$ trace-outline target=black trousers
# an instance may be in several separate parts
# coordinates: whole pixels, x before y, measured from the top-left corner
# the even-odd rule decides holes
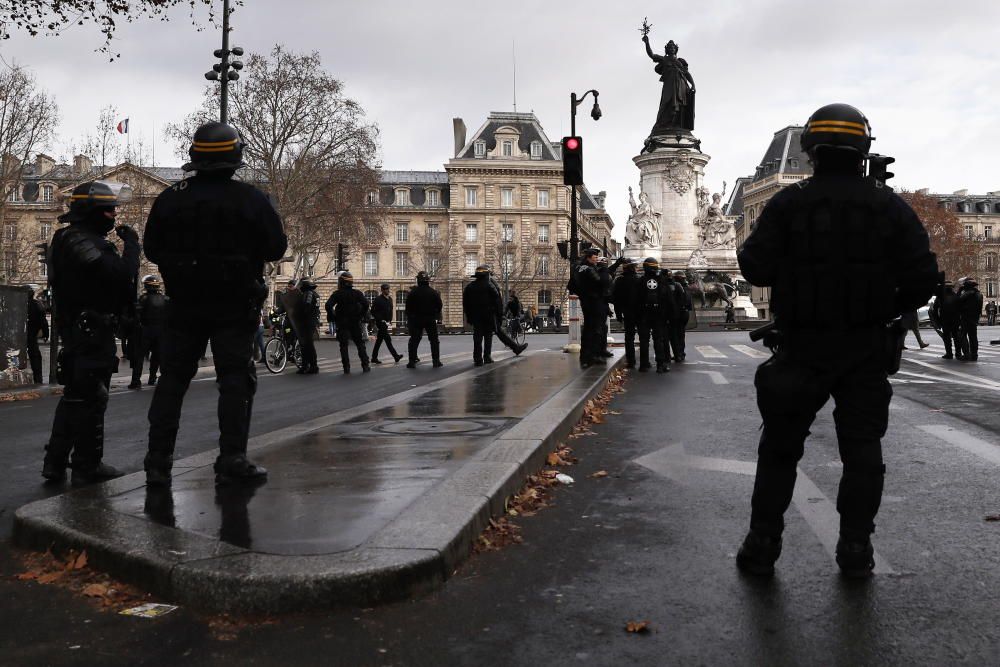
[[[669,344],[672,349],[672,356],[675,361],[683,360],[685,357],[685,348],[686,328],[690,317],[689,312],[685,310],[681,310],[675,318],[670,322],[668,335],[669,339]]]
[[[394,359],[399,356],[394,348],[389,330],[388,323],[383,321],[376,321],[377,335],[370,359],[374,360],[378,358],[378,354],[380,347],[384,342],[388,351]]]
[[[667,323],[658,316],[646,319],[640,319],[638,324],[639,346],[639,368],[650,368],[649,346],[651,339],[657,367],[667,364],[669,360],[666,349],[667,339]]]
[[[38,339],[35,335],[28,335],[26,343],[28,359],[32,372],[34,383],[44,383],[42,363],[42,357],[39,346]]]
[[[416,363],[418,348],[422,339],[423,333],[426,333],[431,348],[432,360],[436,362],[440,362],[440,346],[436,321],[432,320],[421,321],[417,320],[408,323],[408,327],[410,336],[408,344],[409,363]]]
[[[963,318],[960,327],[960,334],[963,346],[963,350],[966,356],[971,359],[976,359],[978,355],[979,344],[978,339],[978,317],[972,318]]]
[[[337,332],[336,334],[339,345],[343,369],[346,371],[350,370],[349,344],[353,341],[357,349],[358,355],[363,368],[369,367],[369,360],[366,347],[366,341],[361,329],[361,324],[358,322],[337,321],[336,326]]]
[[[583,316],[581,331],[581,346],[580,359],[581,363],[587,363],[602,358],[601,353],[605,348],[606,336],[602,341],[602,335],[604,330],[606,311],[606,305],[599,299],[587,299],[581,298],[580,303]]]
[[[162,376],[157,384],[149,410],[149,452],[146,458],[146,467],[169,467],[175,446],[184,396],[195,373],[207,342],[211,344],[219,394],[218,408],[220,459],[231,459],[246,453],[249,427],[257,381],[252,356],[252,347],[256,325],[248,322],[200,322],[198,327],[167,325],[162,348]]]
[[[313,322],[293,322],[293,328],[296,334],[300,343],[304,369],[317,368],[317,355],[315,346],[314,335],[316,327]]]
[[[637,326],[634,317],[628,316],[624,316],[623,322],[624,328],[624,333],[625,353],[627,364],[631,367],[636,366],[636,342]]]
[[[110,380],[117,363],[117,349],[112,328],[97,329],[88,335],[74,327],[60,331],[64,346],[60,354],[60,383],[64,385],[64,391],[56,408],[49,442],[46,448],[45,460],[64,467],[72,455],[72,469],[86,471],[92,470],[100,464],[103,457],[104,433],[104,417],[108,401]]]
[[[951,322],[947,323],[941,322],[940,335],[943,341],[947,355],[953,355],[953,343],[954,345],[954,356],[964,357],[966,353],[960,335],[960,330],[958,322]]]
[[[487,322],[474,323],[473,324],[473,342],[474,344],[473,355],[475,363],[481,363],[486,359],[491,357],[493,338],[496,328],[494,324]]]
[[[796,478],[797,464],[803,455],[805,439],[817,413],[832,395],[836,405],[833,413],[841,459],[844,465],[837,501],[841,535],[850,540],[864,540],[874,531],[874,519],[879,509],[885,472],[880,441],[887,429],[892,390],[885,368],[885,331],[882,327],[876,329],[834,332],[819,330],[785,332],[785,338],[776,355],[758,367],[755,379],[758,406],[763,420],[763,431],[759,442],[757,470],[752,499],[751,527],[760,534],[778,536],[784,530],[783,515],[791,501]],[[817,355],[816,349],[823,349],[825,354]]]
[[[493,325],[493,332],[503,345],[512,350],[518,345],[508,334],[500,316],[497,316]]]
[[[132,383],[140,383],[145,358],[148,354],[150,358],[149,369],[149,380],[155,380],[159,369],[163,334],[160,327],[144,327],[138,337],[133,337],[132,351],[133,355],[131,362],[132,368]]]

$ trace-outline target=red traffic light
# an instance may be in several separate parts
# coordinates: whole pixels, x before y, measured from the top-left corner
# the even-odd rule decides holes
[[[570,137],[565,140],[565,145],[568,150],[576,150],[580,147],[580,142],[578,138],[574,137]]]

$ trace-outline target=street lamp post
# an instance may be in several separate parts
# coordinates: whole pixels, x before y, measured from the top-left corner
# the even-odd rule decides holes
[[[231,11],[230,6],[230,0],[224,0],[222,34],[222,48],[215,50],[213,54],[216,58],[220,58],[220,62],[213,65],[213,70],[204,75],[207,80],[221,82],[220,110],[220,122],[228,124],[228,85],[230,81],[235,81],[239,79],[239,72],[244,66],[240,60],[230,60],[230,55],[241,56],[245,53],[242,47],[229,48],[229,34],[230,30],[229,19]]]

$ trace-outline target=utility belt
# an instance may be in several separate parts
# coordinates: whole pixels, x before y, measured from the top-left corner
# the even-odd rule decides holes
[[[75,370],[105,372],[116,372],[118,367],[114,334],[119,320],[116,316],[85,309],[74,318],[68,331],[64,336],[64,345],[57,354],[56,365],[56,378],[58,383],[65,385],[75,376]]]

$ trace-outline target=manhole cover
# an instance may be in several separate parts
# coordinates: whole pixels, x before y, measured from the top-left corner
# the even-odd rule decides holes
[[[474,433],[483,434],[494,430],[499,426],[495,421],[485,420],[464,420],[458,419],[444,420],[422,419],[411,419],[409,420],[393,420],[384,422],[373,427],[373,431],[394,435],[449,435]]]

